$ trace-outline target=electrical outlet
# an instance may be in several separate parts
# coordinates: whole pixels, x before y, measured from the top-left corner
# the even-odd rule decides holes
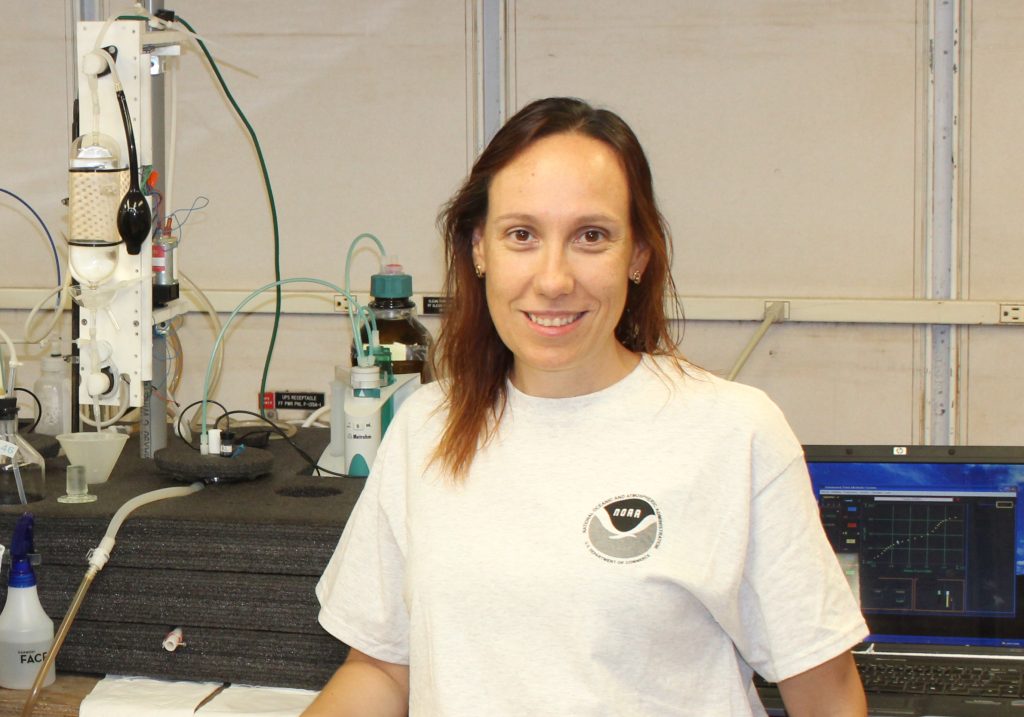
[[[1015,324],[1019,323],[1024,324],[1024,304],[1000,304],[999,324]]]
[[[334,297],[334,311],[341,313],[347,313],[349,309],[347,297],[343,295],[339,295],[335,294]]]

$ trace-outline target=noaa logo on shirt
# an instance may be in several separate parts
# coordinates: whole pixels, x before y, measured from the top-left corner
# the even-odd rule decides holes
[[[651,498],[636,494],[630,494],[615,497],[597,506],[586,519],[583,530],[588,548],[594,555],[609,562],[622,563],[631,563],[646,559],[660,543],[662,527],[660,510]]]

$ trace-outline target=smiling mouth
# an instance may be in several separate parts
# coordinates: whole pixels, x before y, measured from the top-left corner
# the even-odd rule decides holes
[[[577,321],[583,316],[583,312],[574,314],[555,316],[545,316],[529,313],[527,315],[531,321],[543,327],[560,327],[568,325]]]

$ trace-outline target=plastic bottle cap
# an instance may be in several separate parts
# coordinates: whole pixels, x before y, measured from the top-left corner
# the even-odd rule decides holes
[[[9,397],[11,398],[0,398],[0,420],[5,420],[16,419],[18,415],[17,398]]]
[[[31,562],[26,558],[14,560],[13,562],[8,581],[9,587],[20,588],[31,587],[37,585],[36,577],[31,567]]]
[[[413,293],[412,276],[400,272],[399,274],[375,274],[371,276],[370,294],[376,298],[410,298]]]

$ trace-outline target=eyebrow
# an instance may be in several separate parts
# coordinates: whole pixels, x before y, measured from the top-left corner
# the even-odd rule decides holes
[[[599,214],[590,214],[575,218],[579,224],[592,224],[609,223],[616,224],[621,223],[614,217],[607,214],[597,213]],[[493,221],[504,222],[510,221],[528,223],[536,223],[538,218],[534,215],[523,213],[508,213],[493,218]]]

